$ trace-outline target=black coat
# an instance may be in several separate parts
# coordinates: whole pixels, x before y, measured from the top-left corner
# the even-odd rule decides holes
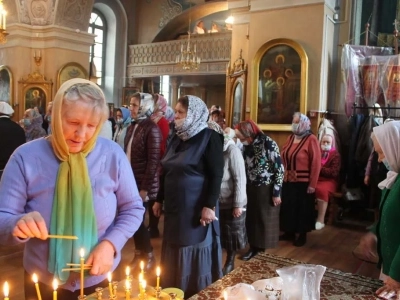
[[[11,120],[8,116],[0,115],[0,170],[4,169],[11,155],[17,147],[25,143],[26,139],[25,138],[25,132],[18,124]]]

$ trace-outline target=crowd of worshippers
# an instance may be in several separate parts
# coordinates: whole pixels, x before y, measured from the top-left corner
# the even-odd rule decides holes
[[[292,132],[281,148],[251,120],[241,121],[233,128],[226,127],[224,111],[216,104],[208,109],[203,99],[190,95],[179,98],[174,108],[168,106],[168,101],[160,94],[137,93],[131,96],[129,105],[118,108],[111,119],[104,95],[98,86],[86,80],[76,79],[63,83],[44,116],[36,108],[28,109],[18,124],[11,119],[14,111],[8,103],[0,102],[0,243],[7,245],[24,243],[25,294],[28,299],[36,294],[29,280],[33,272],[38,273],[44,286],[41,293],[51,298],[52,288],[46,285],[55,277],[60,280],[59,299],[71,299],[79,294],[80,285],[85,284],[85,294],[91,294],[97,287],[106,285],[106,273],[115,269],[121,259],[121,250],[128,239],[134,238],[135,251],[131,266],[136,271],[144,261],[144,271],[151,272],[159,262],[164,270],[174,270],[174,276],[163,277],[163,285],[183,289],[186,297],[190,297],[233,270],[237,251],[248,248],[239,258],[246,261],[266,249],[277,247],[279,240],[289,241],[299,248],[307,244],[307,232],[324,229],[329,193],[337,190],[341,159],[335,144],[339,142],[327,126],[318,137],[311,132],[311,122],[307,116],[299,112],[293,113]],[[397,226],[397,217],[388,225],[386,221],[387,215],[399,214],[400,204],[394,201],[400,191],[397,179],[400,123],[392,122],[375,128],[373,139],[378,160],[386,165],[392,175],[382,183],[388,203],[394,210],[385,209],[365,244],[371,245],[378,240],[386,247],[400,245],[400,236],[381,227],[380,222],[386,222],[384,226]],[[61,272],[66,263],[77,259],[78,245],[70,241],[46,239],[49,234],[77,235],[82,242],[79,246],[90,250],[85,259],[91,270],[82,284],[75,275]],[[378,250],[387,280],[383,288],[392,289],[395,284],[400,285],[400,265],[393,266],[394,254]],[[161,258],[155,258],[151,238],[160,237],[159,219],[162,213],[164,218]],[[144,212],[148,210],[148,225],[144,221]],[[222,262],[222,248],[226,251],[226,261]]]

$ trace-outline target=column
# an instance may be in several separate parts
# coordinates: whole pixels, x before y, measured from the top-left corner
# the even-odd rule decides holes
[[[179,95],[178,93],[181,82],[181,77],[172,77],[171,75],[170,79],[171,89],[171,107],[174,108],[176,104],[179,97]]]

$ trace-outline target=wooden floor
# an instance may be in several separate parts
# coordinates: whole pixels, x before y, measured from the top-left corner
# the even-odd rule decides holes
[[[266,250],[267,252],[281,256],[295,259],[307,263],[316,264],[320,264],[346,272],[353,273],[370,277],[378,278],[379,272],[375,265],[363,262],[359,260],[352,255],[352,251],[358,243],[359,239],[364,232],[360,231],[331,226],[327,226],[319,231],[314,231],[308,234],[306,245],[299,248],[294,246],[289,242],[280,242],[278,248]],[[23,284],[22,247],[0,247],[0,287],[1,291],[5,279],[10,283],[10,299],[15,300],[20,300],[24,299]],[[114,274],[114,279],[123,279],[126,265],[133,259],[134,245],[132,239],[124,246],[122,257],[122,262]],[[152,239],[153,245],[157,259],[160,255],[162,238]],[[236,259],[235,266],[239,266],[243,261]],[[152,278],[149,278],[149,284],[152,285]]]

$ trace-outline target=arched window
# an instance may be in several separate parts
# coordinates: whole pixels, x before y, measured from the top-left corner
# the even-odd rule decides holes
[[[107,26],[105,17],[101,13],[100,11],[94,9],[91,14],[90,22],[88,32],[95,35],[95,43],[90,48],[90,63],[91,69],[89,72],[90,76],[97,77],[97,84],[102,87],[104,87],[105,69],[105,63],[107,34]]]

